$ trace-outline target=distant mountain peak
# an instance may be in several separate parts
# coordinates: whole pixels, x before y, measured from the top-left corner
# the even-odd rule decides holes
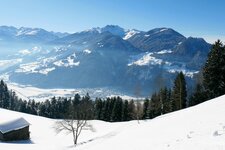
[[[150,30],[146,32],[135,33],[135,34],[128,38],[126,39],[136,47],[144,51],[160,51],[166,49],[172,49],[176,45],[185,39],[186,39],[185,37],[176,31],[170,28],[166,28],[165,27],[161,28],[157,28]]]
[[[108,25],[102,28],[101,29],[102,32],[106,32],[107,31],[113,34],[114,35],[121,36],[119,37],[124,37],[126,31],[124,30],[126,29],[119,27],[121,26],[115,25]]]
[[[22,27],[18,29],[16,36],[27,35],[31,35],[29,36],[34,35],[35,35],[42,29],[32,28],[28,28]]]
[[[174,54],[179,55],[187,55],[185,56],[189,55],[193,57],[196,53],[196,52],[200,52],[206,55],[207,55],[208,52],[211,46],[210,44],[206,42],[203,38],[199,38],[189,37],[184,40],[178,45],[177,46],[174,50]]]
[[[85,32],[98,33],[109,32],[113,34],[114,35],[116,35],[122,37],[125,35],[125,29],[124,29],[117,25],[107,25],[103,27],[96,27],[89,29],[85,30],[79,33]]]
[[[191,36],[187,38],[188,41],[195,40],[195,41],[199,41],[207,43],[203,38],[195,37],[191,37]]]
[[[144,31],[140,31],[135,29],[132,29],[127,31],[125,36],[122,38],[125,40],[127,40],[136,34],[143,32]]]
[[[162,27],[160,28],[155,28],[148,31],[147,32],[147,33],[152,34],[156,34],[168,32],[172,32],[170,33],[174,32],[179,33],[171,28]]]
[[[92,32],[101,33],[101,28],[99,27],[96,27],[92,28],[79,32],[78,33]]]
[[[101,28],[104,30],[104,29],[107,30],[126,30],[118,25],[107,25]]]
[[[48,41],[54,40],[58,38],[60,38],[69,34],[65,33],[62,33],[50,31],[45,30],[41,28],[37,28],[21,27],[17,28],[12,26],[0,26],[0,34],[1,40],[4,40],[8,42],[12,41],[17,42],[26,42],[41,43],[50,42]]]

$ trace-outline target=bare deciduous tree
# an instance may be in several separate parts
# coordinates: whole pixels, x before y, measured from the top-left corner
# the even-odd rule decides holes
[[[84,97],[84,99],[75,103],[70,109],[68,113],[67,119],[66,119],[59,121],[56,122],[55,127],[56,133],[61,133],[59,132],[65,131],[68,133],[72,133],[73,137],[73,142],[76,147],[78,139],[78,138],[83,130],[88,130],[95,131],[90,123],[88,123],[88,119],[89,119],[93,118],[90,116],[93,114],[92,109],[92,103],[89,99],[91,98],[87,97]]]
[[[78,120],[68,119],[64,119],[66,120],[58,121],[56,122],[55,129],[57,133],[59,133],[63,131],[66,131],[68,133],[72,133],[73,137],[73,141],[74,145],[77,145],[77,142],[78,138],[83,130],[89,130],[93,131],[93,129],[92,125],[87,123],[87,120]]]
[[[138,99],[137,100],[135,104],[135,108],[134,113],[136,114],[134,114],[137,120],[138,124],[141,123],[139,121],[142,116],[143,112],[142,107],[142,105]],[[141,89],[141,85],[139,84],[138,83],[135,87],[134,93],[137,98],[141,97],[141,94],[142,90]]]
[[[138,100],[137,99],[135,108],[134,112],[135,110],[135,115],[139,125],[140,122],[139,121],[143,114],[143,107],[140,101]]]

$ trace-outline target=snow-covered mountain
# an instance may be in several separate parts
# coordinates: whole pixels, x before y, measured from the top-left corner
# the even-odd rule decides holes
[[[184,40],[185,40],[185,37],[172,29],[168,28],[157,28],[146,32],[142,32],[138,33],[127,39],[130,43],[131,43],[136,47],[144,51],[152,51],[150,52],[160,51],[166,49],[172,49],[177,45]]]
[[[68,36],[62,37],[64,38],[57,39],[51,42],[51,43],[58,44],[63,44],[67,43],[68,44],[72,42],[76,41],[76,42],[82,39],[90,40],[97,35],[107,32],[111,33],[112,35],[120,37],[124,39],[125,40],[127,40],[136,34],[141,33],[143,33],[143,31],[141,31],[134,29],[124,29],[117,25],[105,25],[107,26],[100,28],[101,27],[97,27],[85,30],[84,31],[75,33]]]
[[[4,76],[8,76],[9,81],[23,84],[27,84],[43,88],[98,88],[107,87],[118,90],[127,94],[135,96],[136,90],[140,90],[140,95],[146,96],[157,90],[162,86],[171,86],[177,71],[184,71],[190,86],[194,82],[193,77],[201,68],[205,61],[211,45],[207,43],[201,38],[187,38],[174,30],[169,28],[158,28],[146,32],[133,29],[124,29],[118,26],[112,25],[108,25],[102,28],[94,28],[72,34],[62,36],[62,34],[50,32],[40,29],[21,28],[17,29],[13,27],[0,27],[0,38],[7,34],[17,38],[17,43],[26,41],[26,45],[14,45],[12,54],[3,57],[0,61],[1,72]],[[0,48],[9,48],[14,44],[1,45],[5,41],[0,42]],[[9,40],[6,42],[15,43]]]
[[[64,36],[68,35],[68,33],[52,32],[50,32],[40,28],[28,28],[24,27],[18,28],[6,26],[0,26],[0,37],[1,41],[12,42],[24,42],[43,43],[51,41]]]
[[[225,96],[221,96],[196,106],[157,117],[156,119],[140,121],[139,125],[137,121],[111,123],[95,120],[90,121],[96,131],[94,132],[84,130],[81,134],[78,140],[78,144],[74,149],[81,150],[116,150],[120,149],[127,150],[145,150],[154,148],[154,150],[221,150],[225,149],[225,119],[224,117],[225,111],[224,107],[225,103]],[[42,149],[55,150],[69,150],[74,148],[71,134],[64,133],[56,134],[54,129],[54,125],[57,120],[11,111],[3,109],[0,109],[0,123],[1,123],[22,117],[26,119],[30,124],[30,132],[31,138],[29,141],[11,142],[0,142],[1,149],[8,150],[38,150]]]

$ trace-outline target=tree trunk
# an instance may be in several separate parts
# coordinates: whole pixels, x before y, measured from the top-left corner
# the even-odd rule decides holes
[[[73,140],[75,147],[77,144],[77,136],[75,135],[75,131],[73,131]]]

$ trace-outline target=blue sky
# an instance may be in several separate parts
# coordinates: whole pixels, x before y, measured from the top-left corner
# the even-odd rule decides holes
[[[115,24],[125,28],[134,28],[146,31],[156,27],[169,27],[174,29],[186,36],[203,37],[210,42],[220,39],[225,42],[225,0],[144,0],[0,0],[0,25],[9,25],[19,27],[23,26],[30,27],[40,27],[49,30],[58,31],[75,32],[98,26],[102,27],[108,24]]]

